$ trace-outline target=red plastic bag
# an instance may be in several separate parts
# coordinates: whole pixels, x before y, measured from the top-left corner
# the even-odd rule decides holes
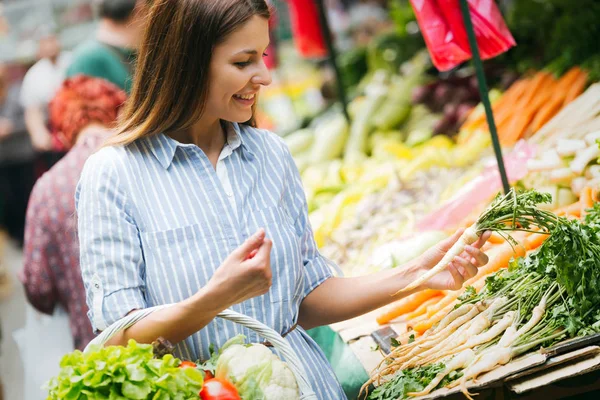
[[[327,56],[327,51],[321,29],[320,24],[317,6],[315,0],[288,0],[292,31],[296,47],[302,56],[308,58],[321,58]]]
[[[472,57],[462,15],[459,0],[410,0],[416,17],[434,64],[441,71],[449,70]],[[516,43],[507,27],[497,6],[493,0],[468,0],[468,4],[481,59],[492,58],[506,51]]]

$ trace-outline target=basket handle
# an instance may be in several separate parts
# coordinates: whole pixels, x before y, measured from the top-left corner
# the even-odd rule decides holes
[[[303,365],[293,349],[283,337],[275,331],[264,324],[252,318],[234,311],[227,309],[216,315],[219,317],[242,325],[255,332],[268,341],[284,356],[289,367],[295,377],[301,393],[301,400],[318,400],[311,387],[306,377],[306,372]],[[87,352],[91,346],[96,345],[102,346],[116,334],[129,328],[145,317],[156,311],[170,307],[172,305],[161,305],[157,306],[135,311],[114,323],[103,331],[86,346],[84,352]]]

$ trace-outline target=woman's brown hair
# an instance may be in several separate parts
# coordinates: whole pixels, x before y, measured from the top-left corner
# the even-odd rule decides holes
[[[270,18],[270,9],[264,0],[155,0],[151,2],[143,40],[138,55],[132,93],[124,107],[118,132],[107,144],[112,145],[127,145],[144,136],[160,133],[187,129],[200,119],[204,109],[208,93],[209,68],[214,48],[225,40],[227,36],[239,28],[254,16]],[[254,112],[252,119],[245,123],[254,126]]]

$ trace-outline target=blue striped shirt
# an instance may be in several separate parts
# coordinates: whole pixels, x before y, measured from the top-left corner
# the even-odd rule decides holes
[[[96,330],[102,330],[134,309],[179,302],[191,296],[206,284],[220,263],[249,236],[262,226],[273,241],[271,257],[273,284],[268,293],[230,308],[264,323],[280,333],[287,332],[297,320],[300,303],[316,287],[331,276],[331,270],[317,249],[308,219],[306,201],[299,173],[285,144],[273,133],[243,125],[230,124],[226,145],[216,170],[199,146],[182,144],[163,134],[143,138],[127,146],[103,148],[88,159],[81,176],[76,195],[82,272],[92,324]],[[345,395],[323,353],[302,328],[298,327],[286,337],[302,360],[315,392],[322,400],[343,399]],[[210,343],[219,346],[236,334],[245,334],[251,343],[263,341],[258,335],[239,325],[218,318],[177,346],[176,355],[186,359],[208,359]]]

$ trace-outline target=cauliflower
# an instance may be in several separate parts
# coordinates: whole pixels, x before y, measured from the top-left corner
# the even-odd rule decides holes
[[[244,336],[238,336],[227,342],[221,349],[216,368],[215,377],[225,379],[233,382],[243,400],[300,400],[299,388],[292,372],[287,365],[282,361],[265,346],[258,344],[240,344]]]

